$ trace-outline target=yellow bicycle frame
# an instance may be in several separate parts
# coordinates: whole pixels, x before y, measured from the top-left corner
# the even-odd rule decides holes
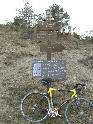
[[[50,99],[52,107],[53,105],[52,93],[53,91],[57,91],[57,89],[53,88],[49,88],[48,92]],[[69,91],[74,93],[72,95],[71,98],[71,99],[75,97],[77,97],[76,89],[73,89]]]
[[[76,89],[69,90],[74,93],[73,94],[71,97],[72,98],[77,97]]]
[[[50,98],[51,104],[53,107],[53,101],[52,96],[52,92],[58,90],[54,88],[49,88],[49,91],[48,91]]]

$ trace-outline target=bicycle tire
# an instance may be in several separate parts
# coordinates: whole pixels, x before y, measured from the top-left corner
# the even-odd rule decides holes
[[[26,95],[24,97],[21,101],[21,112],[24,118],[29,121],[32,122],[40,122],[47,118],[48,114],[49,106],[50,108],[50,103],[49,98],[44,94],[46,93],[38,92],[31,92]]]
[[[93,124],[93,103],[88,100],[84,98],[74,98],[76,99],[72,99],[72,101],[70,101],[67,105],[66,109],[65,110],[65,117],[68,124]]]

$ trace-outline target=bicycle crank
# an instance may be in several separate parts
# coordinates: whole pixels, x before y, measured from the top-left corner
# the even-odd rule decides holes
[[[61,117],[61,116],[58,112],[57,108],[50,108],[50,110],[48,112],[48,116],[53,117],[57,117],[57,116]]]

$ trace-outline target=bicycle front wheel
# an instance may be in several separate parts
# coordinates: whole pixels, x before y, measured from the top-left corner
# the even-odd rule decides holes
[[[44,93],[38,92],[31,92],[26,95],[24,97],[21,102],[21,112],[24,118],[29,121],[32,122],[39,122],[47,118],[48,114],[49,106],[50,108],[50,103],[49,99]]]
[[[68,124],[93,124],[93,103],[84,98],[75,98],[77,99],[73,99],[70,103],[69,102],[66,108],[65,114],[66,120]]]

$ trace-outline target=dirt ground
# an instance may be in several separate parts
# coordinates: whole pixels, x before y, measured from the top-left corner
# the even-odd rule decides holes
[[[42,79],[32,79],[32,60],[46,60],[46,54],[40,52],[39,44],[33,43],[29,39],[27,40],[22,40],[17,32],[0,31],[0,124],[31,124],[25,120],[22,116],[20,112],[20,104],[21,100],[25,94],[31,91],[36,90],[46,92],[46,87],[41,85],[40,80]],[[86,83],[87,87],[84,97],[86,97],[91,101],[93,102],[93,44],[79,45],[81,46],[70,48],[69,45],[68,43],[66,49],[59,53],[52,54],[52,60],[66,60],[67,71],[67,75],[65,79],[55,79],[53,83],[52,82],[52,86],[58,88],[62,87],[63,89],[73,87],[73,84],[80,82],[81,83]],[[66,124],[65,119],[63,118],[52,119],[48,118],[48,119],[41,123],[42,124]],[[73,43],[71,41],[72,45],[73,47]],[[63,41],[60,42],[63,44]],[[65,41],[68,42],[70,41]]]

